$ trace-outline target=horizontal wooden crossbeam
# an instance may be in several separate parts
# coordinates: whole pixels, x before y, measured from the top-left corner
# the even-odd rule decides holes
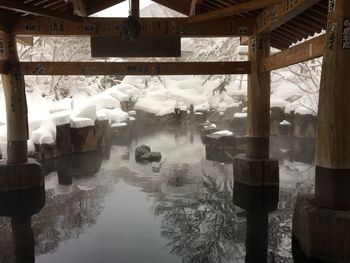
[[[255,20],[251,18],[226,18],[214,21],[193,24],[189,24],[187,18],[140,18],[139,21],[141,25],[141,32],[140,37],[227,37],[252,35]],[[58,19],[38,18],[19,18],[13,29],[14,34],[28,36],[121,36],[121,24],[127,19],[123,18],[86,18],[81,22]]]
[[[325,34],[305,42],[268,57],[263,60],[260,66],[260,71],[263,72],[270,71],[285,67],[319,57],[323,56],[326,45],[326,36]]]
[[[297,1],[282,1],[278,4],[267,8],[258,16],[257,21],[257,29],[258,33],[268,32],[273,30],[297,16],[321,0],[299,0]]]
[[[217,19],[234,15],[241,13],[259,9],[265,8],[281,2],[281,0],[253,0],[251,1],[245,2],[240,4],[236,4],[229,7],[224,8],[201,14],[190,17],[189,20],[190,23],[201,22],[209,21]]]
[[[28,14],[53,18],[66,19],[79,20],[80,18],[71,14],[66,13],[68,12],[63,12],[55,11],[45,8],[43,8],[39,6],[34,6],[31,4],[24,4],[19,1],[11,0],[1,0],[0,3],[0,9],[4,9],[18,12]]]
[[[21,67],[23,75],[205,75],[228,74],[250,74],[250,62],[162,62],[158,63],[148,62],[86,62],[21,62]]]

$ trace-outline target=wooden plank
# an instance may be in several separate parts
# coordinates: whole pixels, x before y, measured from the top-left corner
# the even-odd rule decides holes
[[[10,0],[1,0],[0,5],[0,9],[4,9],[12,11],[40,16],[52,18],[56,18],[74,20],[79,20],[80,18],[72,14],[68,14],[65,12],[60,12],[51,10],[47,8],[43,8],[39,6],[34,6],[31,4],[24,4],[18,1]]]
[[[140,18],[141,30],[140,37],[229,37],[245,35],[251,35],[255,24],[255,19],[249,18],[226,18],[214,21],[191,24],[188,23],[187,18]],[[56,19],[42,18],[19,18],[13,30],[15,34],[23,36],[114,36],[121,36],[121,25],[126,22],[126,18],[87,18],[80,22]]]
[[[26,37],[22,36],[24,37],[18,37],[17,36],[16,41],[19,43],[25,46],[33,46],[33,37]]]
[[[196,14],[200,8],[202,4],[203,0],[192,0],[190,8],[190,16],[192,16],[196,15]]]
[[[276,54],[267,57],[262,60],[260,67],[260,72],[270,71],[285,67],[302,62],[315,58],[323,56],[326,45],[326,35],[322,35],[300,44],[292,47]]]
[[[91,56],[94,57],[181,57],[181,38],[177,37],[171,38],[138,38],[132,41],[130,40],[125,40],[118,37],[91,37]]]
[[[240,4],[236,4],[229,7],[223,8],[209,12],[204,13],[199,15],[193,16],[189,18],[189,23],[195,23],[215,20],[221,18],[230,16],[250,11],[265,8],[281,2],[281,0],[254,0],[246,2]]]
[[[296,1],[292,0],[286,0],[288,1],[283,1],[271,7],[266,8],[257,18],[257,32],[259,33],[264,32],[268,32],[273,30],[295,17],[314,5],[321,0],[300,0]]]
[[[115,62],[117,63],[109,62],[21,62],[21,67],[24,75],[200,75],[223,74],[249,74],[250,70],[250,62],[165,62],[160,63],[154,62]]]

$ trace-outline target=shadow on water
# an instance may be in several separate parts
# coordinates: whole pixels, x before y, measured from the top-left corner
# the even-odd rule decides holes
[[[271,152],[280,162],[280,189],[263,192],[244,188],[233,184],[232,164],[206,160],[204,148],[199,134],[194,127],[161,127],[157,129],[139,130],[136,136],[121,143],[117,143],[100,152],[69,156],[45,163],[46,175],[46,191],[40,194],[46,194],[46,203],[36,193],[29,193],[27,197],[19,195],[10,202],[7,197],[0,196],[0,262],[14,262],[14,255],[33,258],[34,244],[38,262],[61,262],[68,257],[75,262],[96,262],[97,258],[106,262],[204,262],[293,262],[291,244],[291,226],[294,203],[298,192],[311,193],[313,188],[312,144],[300,141],[276,138],[272,140]],[[134,161],[134,149],[140,144],[149,144],[153,150],[162,152],[163,158],[154,170],[154,164],[142,165]],[[127,226],[128,232],[119,233]]]

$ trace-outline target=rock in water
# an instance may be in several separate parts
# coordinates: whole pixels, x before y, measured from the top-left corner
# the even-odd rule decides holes
[[[154,162],[159,162],[162,158],[160,152],[151,152],[151,148],[149,146],[145,145],[140,145],[142,146],[138,146],[135,150],[135,158],[136,162],[145,162],[149,163]]]
[[[150,162],[160,162],[162,158],[162,156],[160,152],[151,152],[147,160]]]

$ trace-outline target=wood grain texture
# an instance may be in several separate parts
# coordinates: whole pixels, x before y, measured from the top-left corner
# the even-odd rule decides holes
[[[302,43],[280,52],[274,55],[269,56],[263,59],[260,66],[260,72],[270,71],[285,67],[312,59],[323,56],[325,50],[326,44],[326,35],[321,35],[310,40]]]
[[[7,124],[8,158],[8,163],[21,163],[26,161],[27,157],[28,122],[27,115],[27,104],[26,99],[24,78],[21,72],[18,57],[15,36],[9,33],[0,34],[0,42],[3,47],[0,51],[0,59],[4,61],[6,65],[6,72],[2,73],[2,80],[4,92],[6,107]],[[21,149],[21,152],[16,153],[16,149]]]
[[[350,19],[350,1],[346,0],[337,0],[334,11],[329,12],[327,34],[328,43],[326,49],[323,61],[322,75],[321,79],[318,118],[316,145],[316,165],[327,168],[350,169],[350,73],[350,49],[343,49],[343,35],[344,27],[343,25],[345,17]],[[349,31],[346,36],[349,38]],[[334,33],[334,25],[336,29]]]
[[[249,59],[251,62],[251,73],[248,77],[248,119],[247,136],[252,137],[269,137],[270,133],[270,72],[260,72],[259,67],[262,60],[269,55],[270,49],[270,39],[269,34],[258,34],[250,39],[249,52]]]
[[[250,62],[167,62],[114,62],[116,63],[110,62],[22,62],[21,65],[22,71],[24,75],[194,75],[227,74],[250,74]]]

